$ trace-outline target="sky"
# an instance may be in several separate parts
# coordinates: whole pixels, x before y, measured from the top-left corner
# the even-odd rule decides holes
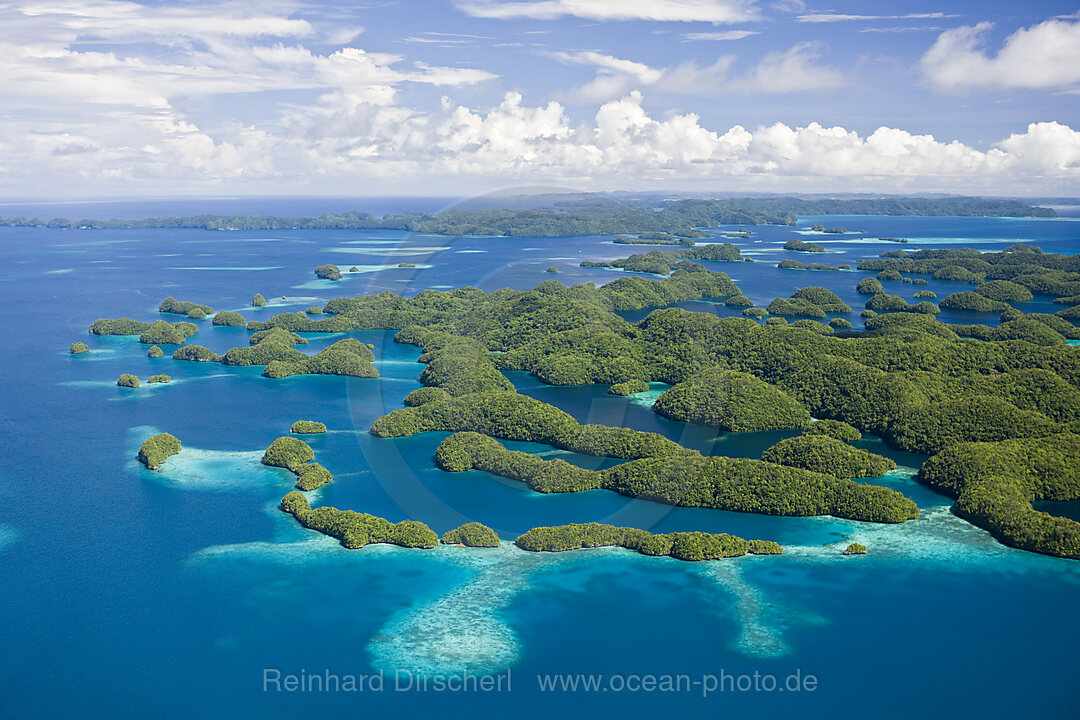
[[[373,0],[353,3],[238,0],[217,3],[80,0],[0,2],[0,197],[75,199],[177,195],[465,196],[539,186],[586,191],[874,193],[1080,196],[1080,2],[793,0]]]

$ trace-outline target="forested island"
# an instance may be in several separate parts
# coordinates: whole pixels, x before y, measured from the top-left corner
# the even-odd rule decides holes
[[[768,310],[737,305],[769,319],[722,317],[665,306],[692,299],[745,298],[732,278],[691,261],[692,248],[646,253],[671,269],[662,279],[624,276],[599,288],[589,284],[568,287],[552,278],[527,291],[426,290],[409,299],[391,293],[330,300],[317,317],[288,312],[247,324],[250,344],[217,357],[201,346],[182,346],[173,357],[265,366],[267,378],[307,372],[373,373],[371,348],[350,337],[311,357],[297,350],[304,333],[394,329],[396,341],[421,347],[421,389],[408,394],[403,407],[375,420],[369,431],[381,439],[432,431],[453,433],[439,444],[434,463],[451,473],[478,470],[520,481],[539,493],[605,490],[668,504],[781,515],[826,515],[875,522],[901,523],[920,516],[915,503],[892,489],[851,478],[875,478],[892,469],[893,461],[850,445],[868,432],[898,449],[932,456],[918,479],[957,498],[956,512],[1013,546],[1068,557],[1080,557],[1080,523],[1033,510],[1032,501],[1080,499],[1073,466],[1080,455],[1080,355],[1065,342],[1080,335],[1069,319],[1080,305],[1080,258],[1047,253],[1020,243],[990,254],[968,249],[893,251],[859,265],[863,271],[887,273],[886,282],[921,274],[969,282],[973,289],[945,304],[1000,313],[1000,326],[950,325],[936,320],[937,307],[929,296],[914,305],[885,291],[881,279],[863,278],[856,289],[866,297],[865,330],[853,333],[843,315],[853,312],[834,292],[811,285],[770,303]],[[652,409],[668,417],[727,431],[788,428],[803,433],[772,445],[759,459],[704,456],[657,434],[600,425],[584,425],[552,405],[518,393],[502,371],[527,371],[545,383],[557,385],[607,384],[616,395],[640,392],[653,382],[671,385]],[[628,461],[605,470],[592,470],[507,449],[499,440],[537,442],[573,452]],[[193,323],[144,323],[124,318],[94,322],[90,331],[103,334],[190,333]],[[268,449],[267,460],[300,473],[313,465],[310,447],[297,438],[283,437]],[[1022,312],[1008,303],[1023,303],[1036,294],[1054,297],[1065,308],[1056,315]],[[339,528],[337,511],[291,506],[314,527]],[[617,312],[660,307],[635,324]],[[379,532],[355,537],[397,537],[380,524]],[[722,245],[708,247],[720,260],[727,251]]]
[[[411,212],[378,216],[365,212],[326,213],[316,218],[261,215],[208,215],[135,219],[92,220],[0,218],[0,226],[75,229],[121,229],[186,228],[215,230],[372,229],[451,235],[475,235],[520,237],[660,233],[693,239],[697,228],[725,225],[796,224],[797,215],[850,215],[1056,217],[1054,209],[1034,206],[1017,200],[970,197],[925,198],[901,197],[830,199],[787,197],[754,197],[723,199],[658,200],[645,198],[620,202],[606,197],[587,195],[532,209],[458,209],[437,213]]]
[[[537,552],[560,552],[579,549],[603,547],[621,547],[652,556],[667,556],[686,561],[714,560],[751,554],[762,555],[783,554],[783,548],[774,541],[748,540],[723,533],[681,532],[658,534],[635,528],[619,527],[598,523],[586,523],[534,528],[515,539],[515,544],[522,549]]]

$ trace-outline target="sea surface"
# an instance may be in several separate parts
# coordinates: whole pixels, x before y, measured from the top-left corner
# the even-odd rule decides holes
[[[157,304],[168,295],[261,319],[347,295],[462,287],[526,289],[553,277],[566,284],[610,281],[626,273],[577,267],[581,260],[612,259],[652,248],[611,244],[611,237],[529,238],[450,237],[379,231],[96,231],[0,228],[0,291],[8,329],[0,354],[3,479],[0,483],[0,717],[509,717],[897,717],[1077,717],[1080,563],[1011,550],[949,512],[950,501],[912,480],[924,457],[894,452],[869,435],[860,445],[896,458],[901,468],[873,481],[903,491],[923,509],[920,520],[893,527],[826,518],[784,518],[665,506],[602,492],[545,496],[483,472],[447,473],[434,468],[432,454],[446,433],[377,440],[366,429],[419,385],[418,349],[392,342],[393,332],[354,333],[373,346],[381,378],[300,377],[277,381],[261,378],[261,369],[149,359],[135,337],[88,336],[86,327],[101,316],[157,320]],[[728,273],[758,306],[809,284],[830,287],[854,307],[853,326],[865,300],[853,288],[872,273],[779,270],[779,259],[849,265],[892,249],[966,246],[995,251],[1020,240],[1065,254],[1080,251],[1080,216],[1059,219],[802,217],[797,227],[754,227],[751,239],[732,241],[756,263],[702,263]],[[295,476],[258,464],[262,450],[300,418],[323,420],[331,432],[305,438],[336,479],[311,500],[389,518],[423,520],[439,533],[472,519],[494,527],[505,541],[499,550],[367,548],[348,552],[275,509]],[[533,527],[590,520],[659,531],[702,530],[780,541],[786,554],[690,564],[612,549],[535,555],[514,549],[512,538]],[[665,385],[626,399],[609,396],[604,386],[550,387],[523,373],[509,374],[519,391],[559,406],[580,420],[657,431],[708,454],[754,457],[787,433],[726,434],[657,417],[649,408]],[[224,200],[97,209],[98,217],[271,211],[304,215],[358,206]],[[358,692],[280,691],[264,681],[275,673],[358,677]],[[179,436],[185,449],[152,473],[133,460],[142,439],[163,430]],[[203,321],[193,341],[219,352],[247,342],[248,332]],[[465,673],[503,678],[501,690],[438,690],[420,680]],[[562,673],[598,676],[598,690],[542,689],[537,678]],[[509,446],[595,468],[615,463],[527,442]],[[886,282],[888,291],[910,299],[919,288],[945,295],[971,286],[932,279],[928,286]],[[8,205],[0,215],[93,217],[64,207]],[[114,380],[122,373],[172,375],[169,385],[119,389]],[[357,270],[338,283],[316,279],[311,269],[326,262]],[[808,256],[781,249],[793,236],[822,243],[829,253]],[[942,312],[942,321],[996,323],[995,316]],[[807,235],[814,222],[864,232],[844,235]],[[683,307],[724,316],[738,313],[702,300]],[[1060,310],[1044,297],[1017,306],[1028,312]],[[309,335],[308,353],[327,346],[342,335]],[[864,558],[839,554],[854,539],[871,547]],[[91,353],[72,357],[66,348],[79,339]],[[253,294],[265,294],[270,307],[250,308]],[[436,210],[440,201],[417,201],[412,207]],[[677,677],[675,691],[659,689],[667,676]],[[410,209],[398,200],[378,211]]]

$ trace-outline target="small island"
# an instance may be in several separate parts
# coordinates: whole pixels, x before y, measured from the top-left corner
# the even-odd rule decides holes
[[[85,343],[81,342],[73,342],[69,348],[69,353],[73,355],[89,353],[90,351],[89,347]]]
[[[868,550],[866,546],[856,542],[853,542],[846,547],[842,554],[846,556],[851,555],[866,555]]]
[[[555,266],[549,266],[545,271],[545,272],[550,273],[560,273],[559,269]]]
[[[404,262],[400,262],[397,267],[400,268],[416,268],[417,266],[416,264],[412,263]]]
[[[632,379],[619,383],[615,383],[609,388],[608,393],[612,395],[623,396],[644,392],[649,389],[648,383],[639,379]]]
[[[171,382],[171,377],[166,374],[159,374],[155,375],[151,375],[147,380],[148,383],[153,384],[158,384],[167,383]]]
[[[289,432],[296,434],[312,434],[327,433],[327,426],[321,422],[306,420],[298,420],[293,423]]]
[[[358,549],[370,544],[390,544],[408,548],[432,549],[439,544],[439,536],[422,522],[407,520],[394,524],[382,518],[349,510],[344,511],[331,507],[312,508],[302,492],[292,491],[282,498],[279,506],[282,511],[292,515],[302,526],[338,539],[343,547],[350,549]]]
[[[311,491],[333,481],[333,475],[324,466],[314,462],[314,453],[311,447],[301,440],[287,436],[283,436],[274,441],[265,451],[261,462],[266,465],[286,468],[298,476],[296,488],[301,491]]]
[[[459,527],[444,533],[441,539],[442,544],[487,548],[500,546],[500,539],[494,530],[478,522],[468,522]]]
[[[261,293],[256,293],[253,298],[252,303],[252,307],[264,307],[268,304],[265,298]]]
[[[158,345],[153,345],[148,349],[147,356],[150,358],[160,358],[164,356],[162,349]]]
[[[213,309],[211,306],[199,304],[193,302],[179,301],[170,296],[168,297],[159,304],[159,312],[184,315],[189,315],[194,310],[198,310],[203,313],[203,317],[213,313]]]
[[[138,388],[140,385],[139,377],[131,374],[121,374],[116,382],[117,386],[131,388]]]
[[[247,325],[247,320],[239,313],[232,311],[220,311],[213,316],[212,324],[216,326],[238,327]]]
[[[222,357],[205,347],[200,345],[188,345],[179,348],[172,354],[172,359],[177,360],[201,362],[220,362]]]
[[[794,238],[784,243],[783,250],[810,253],[825,253],[826,249],[822,246],[818,244],[804,241],[798,238]]]
[[[261,461],[265,465],[280,467],[295,471],[300,465],[314,460],[314,453],[311,447],[299,439],[287,436],[282,436],[275,440],[265,451]]]
[[[180,441],[174,436],[168,433],[162,433],[150,437],[143,442],[137,454],[137,459],[149,469],[154,470],[160,470],[161,463],[168,458],[179,453],[182,449]]]
[[[314,273],[319,278],[334,281],[340,281],[343,277],[338,266],[331,264],[324,264],[315,268]]]

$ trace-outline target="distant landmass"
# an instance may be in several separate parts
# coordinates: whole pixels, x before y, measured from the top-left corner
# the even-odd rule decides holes
[[[437,213],[407,212],[379,217],[367,212],[326,213],[318,217],[284,217],[269,215],[203,215],[184,217],[156,217],[132,220],[93,220],[0,218],[0,226],[87,229],[129,229],[184,228],[215,230],[384,229],[446,235],[472,235],[521,237],[640,233],[665,233],[691,237],[695,228],[728,225],[795,225],[798,216],[815,215],[960,216],[1009,217],[1058,217],[1052,208],[1034,206],[1020,200],[970,197],[924,198],[903,197],[843,198],[758,197],[715,199],[641,200],[624,203],[602,196],[590,195],[529,209],[499,208],[456,209]]]

